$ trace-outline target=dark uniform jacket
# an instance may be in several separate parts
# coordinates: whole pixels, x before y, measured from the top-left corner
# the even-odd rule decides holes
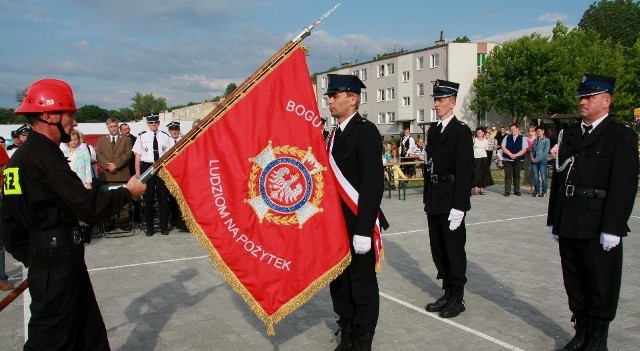
[[[382,148],[381,136],[376,126],[356,113],[339,137],[334,137],[332,155],[340,171],[359,194],[358,209],[358,215],[353,214],[346,204],[342,203],[347,228],[350,236],[357,235],[372,237],[375,220],[379,212],[384,189],[384,171],[380,155]],[[384,230],[389,226],[382,215],[380,223]]]
[[[442,132],[438,132],[437,127],[433,125],[428,131],[426,149],[426,160],[431,161],[431,171],[425,175],[425,188],[423,196],[424,209],[427,214],[448,214],[452,208],[462,211],[467,211],[471,208],[470,197],[475,170],[474,161],[472,135],[469,127],[454,116]],[[438,184],[430,181],[431,176],[438,176]]]
[[[79,178],[71,169],[58,144],[32,130],[28,139],[15,153],[6,167],[4,174],[4,205],[0,213],[5,248],[18,260],[28,265],[29,245],[29,231],[43,231],[66,230],[78,225],[78,219],[93,226],[102,219],[118,212],[131,198],[129,191],[123,188],[107,192],[86,189]]]
[[[598,238],[601,232],[625,237],[628,230],[627,223],[632,210],[638,185],[638,154],[636,136],[631,129],[615,122],[608,116],[582,140],[582,129],[579,123],[564,130],[559,151],[559,159],[560,165],[571,156],[575,156],[575,162],[571,167],[567,166],[563,172],[554,172],[551,188],[547,225],[553,225],[554,234],[565,237],[587,239]],[[607,191],[604,198],[578,196],[566,197],[566,184],[572,185],[577,189],[594,189]],[[567,180],[567,174],[571,170]]]

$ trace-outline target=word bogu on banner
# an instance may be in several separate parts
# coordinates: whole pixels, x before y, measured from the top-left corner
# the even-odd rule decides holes
[[[344,270],[350,261],[349,243],[334,177],[328,166],[328,157],[322,133],[323,128],[303,51],[298,45],[270,73],[261,78],[241,97],[160,169],[160,175],[180,204],[184,219],[192,233],[207,250],[215,266],[252,309],[267,325],[269,335],[274,333],[273,325],[308,300]]]

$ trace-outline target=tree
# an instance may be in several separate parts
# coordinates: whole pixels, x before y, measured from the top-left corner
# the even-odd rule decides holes
[[[495,48],[487,58],[484,66],[485,74],[479,76],[474,82],[472,88],[475,93],[475,97],[470,104],[470,109],[477,113],[493,109],[500,114],[509,114],[514,122],[518,123],[526,116],[549,112],[549,101],[548,96],[557,94],[554,82],[557,78],[552,65],[553,54],[548,43],[548,38],[535,34],[514,40],[508,41],[502,45]]]
[[[166,99],[162,97],[156,98],[151,93],[147,94],[143,94],[139,92],[135,92],[134,96],[130,99],[134,102],[131,105],[134,115],[136,119],[144,117],[149,115],[152,113],[158,113],[162,111],[167,111],[167,106]]]
[[[467,43],[472,41],[465,35],[466,36],[460,37],[456,37],[456,39],[452,41],[455,43]]]
[[[136,119],[133,110],[129,108],[121,108],[118,110],[110,110],[109,113],[109,118],[115,118],[119,120],[119,122],[129,122],[136,121]]]
[[[228,84],[225,90],[224,97],[228,97],[237,87],[235,83],[231,83],[229,84]]]
[[[21,104],[26,94],[26,92],[28,88],[25,88],[21,90],[17,90],[15,94],[17,104]]]
[[[108,111],[95,105],[86,105],[79,108],[75,115],[76,119],[79,123],[101,122],[105,122],[110,116]]]
[[[584,13],[582,18],[578,24],[578,27],[583,30],[593,30],[599,34],[603,39],[611,39],[614,43],[618,43],[628,48],[632,47],[636,42],[640,36],[640,2],[629,0],[601,0],[597,3],[593,3]]]
[[[0,107],[0,124],[22,124],[26,122],[26,121],[23,115],[15,115],[14,113],[14,109],[10,108],[4,108]]]

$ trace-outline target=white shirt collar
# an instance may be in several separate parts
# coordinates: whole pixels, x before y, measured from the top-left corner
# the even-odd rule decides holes
[[[593,127],[589,133],[591,133],[607,116],[608,118],[608,114],[605,114],[605,115],[601,117],[592,123],[591,126]],[[582,123],[581,121],[581,126],[584,132],[584,126],[588,125],[583,121]]]
[[[351,119],[354,117],[357,112],[353,112],[355,113],[353,114],[342,122],[342,123],[339,124],[339,127],[341,131],[345,131],[344,130]]]
[[[439,120],[438,123],[442,123],[442,129],[443,131],[454,116],[454,114],[453,114],[448,117]]]

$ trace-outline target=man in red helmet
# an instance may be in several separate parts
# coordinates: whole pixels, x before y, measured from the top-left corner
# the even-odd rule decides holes
[[[4,171],[4,206],[0,213],[5,249],[28,268],[29,289],[32,300],[30,307],[31,317],[28,327],[28,339],[24,346],[24,350],[109,350],[106,329],[93,290],[84,259],[84,245],[90,241],[90,233],[81,223],[94,224],[117,213],[133,196],[137,197],[144,193],[146,186],[135,177],[130,178],[125,187],[105,192],[86,189],[78,177],[70,168],[59,147],[60,142],[69,142],[71,130],[78,125],[74,116],[77,110],[71,87],[63,81],[55,79],[43,79],[35,82],[28,88],[21,105],[14,112],[25,115],[33,128],[27,141],[16,151]]]

